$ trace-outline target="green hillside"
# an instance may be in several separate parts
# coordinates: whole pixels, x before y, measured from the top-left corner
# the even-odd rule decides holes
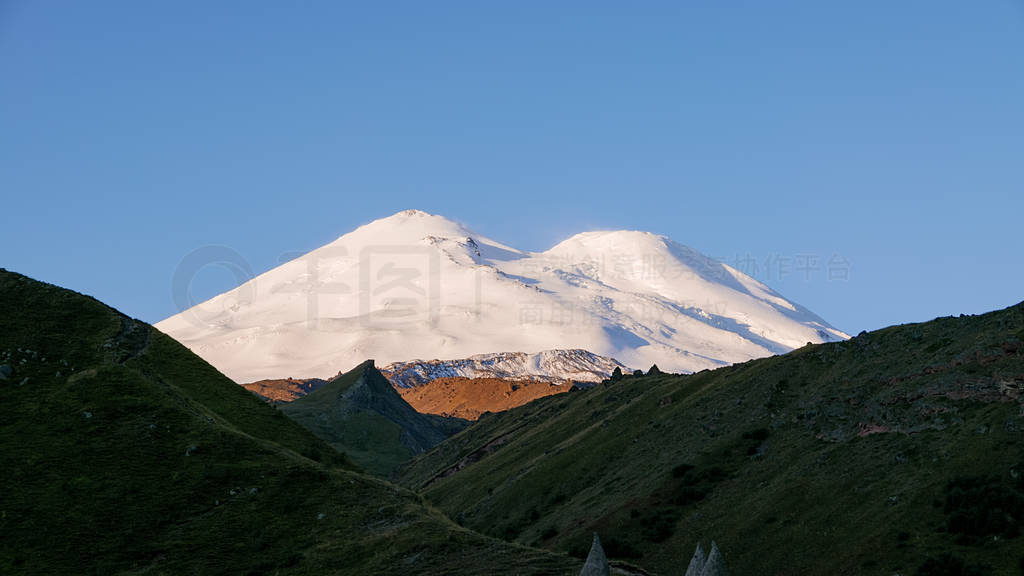
[[[356,471],[346,458],[274,409],[226,378],[179,344],[144,323],[130,319],[88,297],[0,270],[0,574],[317,574],[573,574],[581,564],[566,557],[506,543],[462,529],[424,505],[416,494]]]
[[[400,464],[433,447],[468,424],[465,420],[418,413],[396,392],[388,380],[375,367],[371,359],[307,395],[280,406],[280,410],[340,451],[344,452],[367,471],[386,476],[390,475]]]
[[[718,541],[732,573],[745,575],[900,574],[1020,574],[1024,565],[1024,538],[1019,533],[1024,514],[1024,421],[1021,404],[1024,381],[1024,304],[978,317],[945,318],[866,333],[846,342],[808,346],[788,354],[696,374],[629,377],[588,390],[545,398],[501,414],[491,415],[409,464],[400,478],[462,525],[510,540],[584,556],[593,531],[598,531],[610,557],[624,559],[657,574],[681,574],[698,542]]]

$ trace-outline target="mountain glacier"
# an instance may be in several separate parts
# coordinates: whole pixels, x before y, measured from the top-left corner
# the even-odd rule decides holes
[[[258,276],[237,287],[156,324],[237,382],[286,377],[324,377],[374,357],[380,365],[417,359],[451,359],[506,352],[535,353],[571,349],[583,350],[641,369],[656,363],[662,370],[678,372],[696,371],[784,352],[805,344],[848,338],[846,334],[747,275],[663,236],[637,231],[581,232],[544,252],[523,251],[490,240],[447,218],[411,209],[364,225],[328,244]]]

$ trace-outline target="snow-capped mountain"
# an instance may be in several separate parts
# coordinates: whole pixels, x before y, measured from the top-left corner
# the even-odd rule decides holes
[[[267,272],[234,289],[156,324],[237,382],[284,377],[324,377],[374,357],[381,365],[415,359],[451,359],[498,352],[535,352],[574,348],[613,358],[628,366],[646,368],[655,363],[665,371],[694,371],[784,352],[802,345],[848,337],[817,316],[742,273],[663,236],[637,231],[585,232],[540,253],[522,251],[487,239],[444,217],[411,210],[366,224],[326,245]]]
[[[419,386],[438,378],[495,378],[507,380],[534,380],[557,383],[580,382],[599,382],[609,377],[617,367],[626,372],[629,368],[611,358],[600,356],[585,350],[574,349],[570,350],[547,350],[532,354],[520,352],[506,352],[475,355],[469,358],[453,360],[417,360],[391,363],[379,370],[395,385],[404,388]]]

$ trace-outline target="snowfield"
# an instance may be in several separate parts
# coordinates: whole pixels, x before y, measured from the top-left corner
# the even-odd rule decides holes
[[[326,377],[373,357],[379,365],[423,359],[465,359],[475,355],[509,352],[587,351],[643,370],[656,363],[663,371],[690,372],[789,351],[804,344],[848,338],[812,312],[787,300],[753,278],[663,236],[637,231],[585,232],[540,253],[517,250],[481,236],[444,217],[410,210],[367,224],[322,247],[271,270],[227,292],[156,324],[157,328],[175,338],[237,382],[286,377]],[[541,369],[523,359],[523,370]]]

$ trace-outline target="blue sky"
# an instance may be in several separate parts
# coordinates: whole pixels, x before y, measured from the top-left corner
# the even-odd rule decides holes
[[[628,228],[657,231],[747,271],[848,332],[1008,306],[1024,299],[1022,220],[1024,216],[1024,1],[698,2],[38,2],[0,1],[0,266],[93,295],[129,314],[154,323],[173,312],[171,277],[186,253],[208,244],[228,245],[260,272],[273,267],[283,253],[313,249],[361,224],[406,208],[419,208],[465,222],[485,236],[537,251],[582,230]],[[231,285],[232,275],[212,267],[196,278],[195,294],[209,297]],[[846,271],[828,278],[831,262],[848,262]],[[818,270],[795,270],[810,257]]]

